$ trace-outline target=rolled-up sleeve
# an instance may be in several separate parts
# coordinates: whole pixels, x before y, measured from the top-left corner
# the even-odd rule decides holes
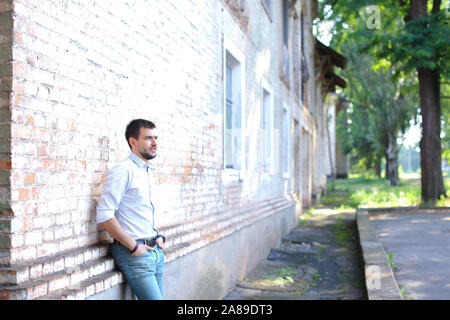
[[[98,224],[106,221],[114,217],[116,212],[119,208],[120,203],[122,200],[126,190],[129,179],[129,173],[126,167],[120,165],[116,165],[109,170],[107,174],[103,192],[97,207],[96,217],[96,221]]]

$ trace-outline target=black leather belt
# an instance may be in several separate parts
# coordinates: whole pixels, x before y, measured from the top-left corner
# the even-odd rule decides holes
[[[152,247],[156,244],[156,240],[153,238],[151,239],[136,239],[135,241],[141,244],[143,244],[147,246]],[[114,239],[113,243],[123,245],[115,239]]]
[[[152,247],[156,244],[156,242],[154,238],[150,239],[137,239],[136,242],[138,242],[147,246]]]

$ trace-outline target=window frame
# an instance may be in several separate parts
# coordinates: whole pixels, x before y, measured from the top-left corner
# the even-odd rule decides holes
[[[281,153],[284,158],[283,158],[281,162],[282,170],[282,176],[286,179],[290,178],[291,174],[291,163],[290,159],[292,154],[291,145],[291,114],[289,106],[284,102],[282,104],[282,138],[281,136],[282,142],[282,148],[283,148]],[[284,116],[286,116],[286,128],[283,124]],[[284,148],[285,144],[287,147],[287,157],[286,157]],[[287,165],[285,168],[285,158],[287,158]],[[284,143],[286,138],[286,144]]]
[[[223,67],[223,100],[222,104],[223,108],[223,141],[222,175],[223,181],[242,181],[244,178],[246,169],[245,156],[246,139],[245,138],[245,95],[245,54],[230,40],[224,35],[223,42],[223,55],[222,59]],[[241,84],[237,86],[240,88],[240,105],[241,117],[240,121],[241,125],[241,144],[239,152],[241,167],[240,169],[230,168],[226,168],[226,152],[225,148],[226,128],[227,94],[227,54],[229,54],[238,64],[233,67],[234,71],[231,76],[234,81],[239,80]],[[235,84],[232,84],[232,88],[234,88]]]
[[[274,160],[275,151],[274,126],[274,96],[272,88],[263,78],[261,88],[261,121],[262,145],[262,153],[261,151],[262,159],[261,165],[263,173],[269,174],[273,174],[274,170],[275,161]],[[269,131],[268,136],[271,141],[268,142],[270,147],[269,156],[269,161],[266,168],[265,163],[264,153],[265,149],[266,137],[262,127],[264,116],[264,108],[268,106],[269,120],[268,118],[269,126]],[[264,95],[266,91],[267,95]],[[268,102],[268,105],[265,103]]]

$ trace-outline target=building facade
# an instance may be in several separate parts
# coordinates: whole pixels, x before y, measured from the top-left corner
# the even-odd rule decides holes
[[[156,210],[156,225],[167,238],[165,281],[166,299],[221,299],[296,225],[303,206],[309,206],[326,186],[324,127],[326,121],[316,42],[312,34],[312,22],[316,15],[316,1],[295,0],[115,1],[0,0],[0,7],[0,299],[132,299],[130,290],[109,254],[110,236],[95,223],[96,208],[108,168],[127,156],[130,151],[124,137],[125,126],[134,118],[151,119],[159,129],[159,154],[153,161],[156,168],[152,193]]]

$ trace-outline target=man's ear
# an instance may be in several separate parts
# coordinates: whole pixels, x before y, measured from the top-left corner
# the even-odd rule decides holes
[[[134,137],[130,137],[129,140],[128,140],[132,150],[136,145],[136,139]]]

